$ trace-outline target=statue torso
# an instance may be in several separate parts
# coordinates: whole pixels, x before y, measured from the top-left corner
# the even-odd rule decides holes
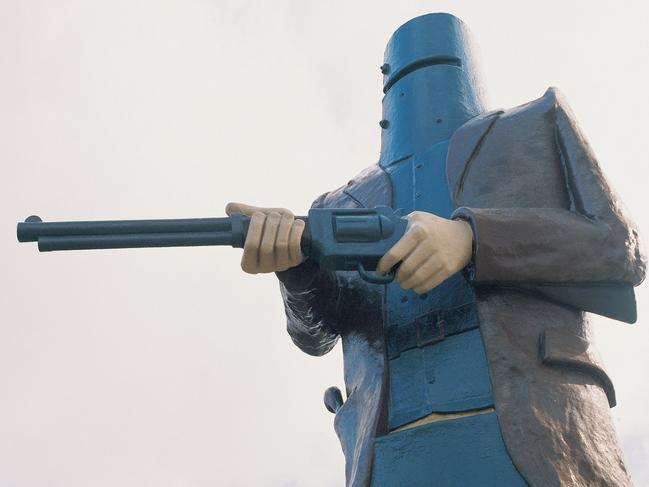
[[[480,335],[473,290],[462,273],[458,273],[433,290],[423,294],[403,289],[396,282],[386,287],[386,309],[384,326],[389,379],[388,430],[392,430],[434,412],[441,413],[464,411],[494,406],[486,359]],[[394,208],[402,208],[406,214],[416,210],[429,212],[445,218],[449,218],[454,208],[449,192],[446,174],[446,158],[449,141],[442,141],[425,150],[384,167],[392,183]]]

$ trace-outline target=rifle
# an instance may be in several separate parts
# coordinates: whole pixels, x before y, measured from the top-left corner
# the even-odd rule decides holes
[[[213,218],[137,220],[106,221],[44,222],[37,216],[31,216],[17,226],[18,242],[37,242],[40,252],[70,250],[160,247],[201,246],[231,246],[235,248],[243,248],[247,234],[250,218],[241,214],[233,214],[229,217]],[[337,209],[312,208],[306,217],[296,217],[307,222],[301,240],[301,250],[305,256],[317,262],[321,268],[336,271],[357,271],[361,277],[368,282],[378,284],[390,283],[394,278],[394,269],[382,277],[374,272],[379,260],[401,237],[405,232],[407,221],[401,218],[403,212],[384,206],[366,209],[341,208]]]

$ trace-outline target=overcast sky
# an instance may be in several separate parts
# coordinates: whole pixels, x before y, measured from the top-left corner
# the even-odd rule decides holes
[[[358,1],[242,1],[134,0],[90,1],[4,0],[0,4],[0,254],[0,485],[4,486],[299,486],[330,487],[343,485],[343,457],[321,394],[330,385],[342,386],[342,358],[339,346],[324,358],[309,357],[294,347],[285,331],[283,310],[274,276],[248,276],[239,270],[240,251],[227,248],[156,249],[38,254],[34,246],[15,243],[15,223],[36,212],[46,220],[154,218],[220,216],[227,201],[289,207],[302,214],[318,194],[341,185],[379,157],[382,54],[390,34],[407,19],[428,12],[449,11],[466,20],[479,44],[491,108],[511,107],[539,97],[552,84],[564,91],[612,182],[649,240],[647,145],[649,12],[645,2],[543,1]],[[612,411],[636,485],[649,485],[649,388],[649,290],[638,288],[639,322],[634,326],[595,317],[597,343],[616,385],[619,405]]]

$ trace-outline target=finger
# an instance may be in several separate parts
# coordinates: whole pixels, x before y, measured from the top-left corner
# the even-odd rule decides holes
[[[421,294],[435,288],[449,277],[442,269],[438,272],[430,276],[428,280],[421,284],[412,288],[416,293]]]
[[[276,266],[275,270],[280,271],[290,268],[289,240],[292,224],[294,220],[292,216],[288,215],[282,215],[279,223],[275,247],[275,262]]]
[[[437,258],[429,258],[407,279],[399,284],[405,289],[413,289],[427,281],[441,269],[441,265]]]
[[[266,217],[263,233],[259,250],[259,272],[265,273],[268,272],[272,272],[275,268],[275,247],[279,225],[282,216],[276,212],[271,212]]]
[[[404,236],[381,258],[377,266],[377,274],[382,275],[384,274],[404,258],[415,248],[419,241],[415,235],[407,231]]]
[[[401,283],[407,281],[433,254],[435,250],[432,250],[430,245],[425,242],[420,242],[412,252],[404,258],[395,277],[396,282]]]
[[[289,264],[291,268],[301,263],[304,257],[301,251],[301,238],[305,228],[305,224],[304,220],[294,220],[292,224],[289,239]]]
[[[241,267],[246,273],[255,274],[259,272],[259,258],[258,256],[266,215],[260,212],[254,212],[251,217],[244,247],[241,263]]]
[[[289,209],[283,208],[276,208],[258,207],[242,203],[231,202],[226,205],[225,211],[228,216],[234,213],[239,213],[247,216],[251,216],[255,212],[261,212],[267,214],[274,212],[278,213],[282,215],[294,215]]]

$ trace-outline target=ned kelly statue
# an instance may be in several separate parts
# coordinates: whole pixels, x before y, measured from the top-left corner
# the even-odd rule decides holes
[[[288,209],[255,207],[239,203],[227,204],[228,218],[177,220],[45,223],[33,216],[17,227],[20,241],[38,241],[40,250],[188,245],[230,245],[243,248],[242,269],[250,274],[276,272],[292,341],[309,355],[324,355],[341,339],[344,356],[345,394],[333,387],[325,391],[325,407],[335,413],[334,426],[346,458],[346,484],[353,487],[488,487],[631,486],[609,411],[616,403],[615,390],[592,344],[588,311],[629,323],[637,320],[633,287],[643,281],[646,265],[635,227],[610,186],[562,94],[551,87],[539,98],[512,109],[496,110],[486,108],[468,28],[456,17],[442,13],[419,16],[400,27],[388,41],[383,66],[383,109],[380,159],[346,184],[317,197],[307,217],[295,217]]]
[[[241,266],[248,273],[277,271],[291,338],[306,354],[323,355],[342,339],[346,400],[334,388],[326,393],[327,407],[336,413],[335,425],[346,459],[346,477],[348,486],[501,486],[624,486],[631,485],[608,409],[615,405],[615,390],[592,345],[587,311],[627,321],[636,320],[632,287],[643,280],[645,265],[635,229],[606,180],[564,97],[553,87],[540,98],[510,110],[489,110],[485,105],[468,29],[458,18],[447,14],[432,14],[413,19],[397,29],[388,43],[382,70],[384,94],[380,159],[345,185],[316,198],[315,208],[370,208],[383,205],[404,210],[408,224],[404,236],[379,260],[379,273],[397,266],[395,282],[383,286],[365,282],[356,273],[325,271],[295,251],[303,224],[287,210],[254,208],[231,203],[226,211],[248,213],[252,218]]]

